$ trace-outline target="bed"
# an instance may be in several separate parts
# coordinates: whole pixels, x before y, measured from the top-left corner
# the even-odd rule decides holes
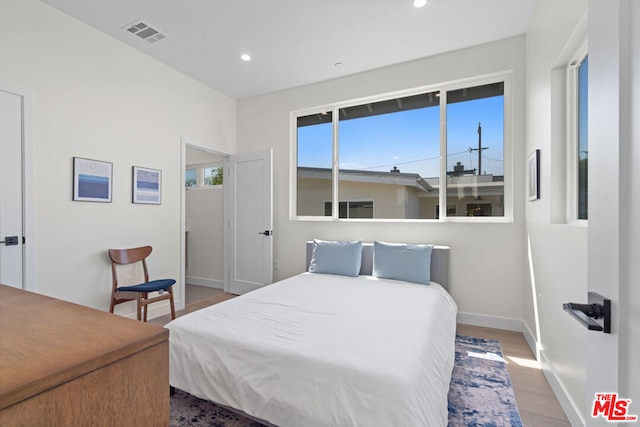
[[[447,426],[447,397],[454,360],[455,323],[457,307],[447,291],[449,247],[432,247],[429,285],[378,277],[373,261],[374,244],[362,244],[360,266],[354,276],[306,272],[238,297],[186,315],[167,324],[170,334],[170,384],[195,396],[239,411],[255,419],[280,427],[373,426]],[[307,270],[314,270],[314,242],[307,243]]]

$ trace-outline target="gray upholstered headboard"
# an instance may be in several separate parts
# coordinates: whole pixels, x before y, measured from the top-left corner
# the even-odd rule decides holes
[[[438,283],[448,290],[449,288],[449,254],[450,248],[446,246],[434,246],[431,258],[431,280]],[[360,275],[372,275],[373,263],[373,243],[363,243],[362,254],[362,259]],[[306,247],[306,270],[308,270],[311,260],[313,248],[313,242],[308,240]]]

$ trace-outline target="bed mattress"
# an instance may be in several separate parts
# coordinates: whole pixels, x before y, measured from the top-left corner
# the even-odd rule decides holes
[[[372,426],[447,426],[447,397],[454,360],[455,325],[457,308],[449,294],[439,284],[422,285],[363,276],[357,277],[304,273],[238,297],[178,318],[166,326],[170,331],[170,384],[195,396],[237,409],[251,416],[281,427]]]

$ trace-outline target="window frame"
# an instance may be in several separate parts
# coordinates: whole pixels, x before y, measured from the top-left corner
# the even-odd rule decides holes
[[[566,180],[567,184],[566,193],[567,194],[566,207],[567,223],[575,225],[580,225],[584,226],[588,225],[588,219],[582,219],[578,218],[579,212],[579,197],[578,193],[579,179],[579,130],[579,67],[588,56],[588,44],[585,40],[575,52],[566,67],[566,72],[567,120],[567,145],[566,160],[567,174]]]
[[[290,175],[289,198],[289,219],[295,221],[322,221],[391,222],[470,222],[513,223],[513,217],[513,128],[513,100],[513,71],[506,71],[491,74],[382,94],[292,111],[290,115]],[[438,218],[427,219],[379,218],[368,219],[360,218],[339,218],[339,109],[344,108],[436,91],[440,92],[440,173],[439,180],[440,184],[438,205],[447,207],[447,139],[446,120],[447,92],[477,86],[500,82],[504,84],[503,137],[504,173],[504,215],[492,217],[474,217],[442,215]],[[332,111],[332,148],[333,152],[332,165],[332,216],[297,216],[297,159],[297,117]]]

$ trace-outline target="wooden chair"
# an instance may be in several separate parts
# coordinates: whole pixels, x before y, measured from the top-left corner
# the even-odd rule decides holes
[[[152,246],[143,246],[143,247],[124,249],[109,249],[108,252],[111,260],[113,284],[110,306],[110,312],[113,313],[115,305],[133,300],[137,302],[137,319],[142,321],[142,309],[144,306],[144,321],[147,322],[147,306],[152,303],[164,300],[169,300],[171,311],[171,318],[175,320],[175,311],[173,290],[172,286],[177,282],[172,279],[164,279],[149,281],[146,259],[152,252]],[[138,264],[136,263],[141,263],[144,278],[144,282],[133,286],[119,286],[117,270],[117,266]],[[158,292],[158,296],[148,297],[150,292]]]

